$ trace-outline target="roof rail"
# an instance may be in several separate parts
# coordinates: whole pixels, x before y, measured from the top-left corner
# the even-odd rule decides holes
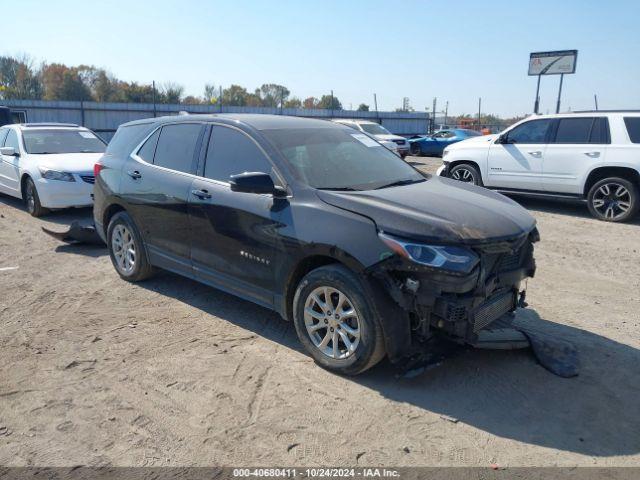
[[[599,110],[578,110],[571,112],[567,112],[570,113],[640,113],[640,110],[636,109],[609,109],[611,110],[605,109],[601,109]]]
[[[42,123],[26,123],[20,124],[24,127],[80,127],[79,125],[70,123],[64,123],[48,122],[44,122]]]

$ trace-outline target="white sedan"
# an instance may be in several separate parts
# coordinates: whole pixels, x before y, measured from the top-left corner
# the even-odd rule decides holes
[[[0,192],[5,194],[24,199],[30,214],[34,216],[42,216],[50,209],[59,209],[73,207],[84,207],[92,205],[92,188],[95,180],[93,170],[95,163],[102,155],[106,147],[105,143],[89,129],[70,124],[47,123],[49,124],[22,124],[6,125],[0,129]]]

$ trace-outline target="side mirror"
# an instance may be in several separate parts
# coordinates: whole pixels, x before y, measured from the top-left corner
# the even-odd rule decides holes
[[[235,192],[262,194],[271,194],[279,197],[286,196],[286,191],[281,187],[276,187],[270,175],[262,172],[246,172],[241,174],[233,175],[230,178],[230,182],[231,190]]]
[[[0,148],[0,154],[7,156],[12,156],[16,157],[20,156],[18,151],[16,151],[14,147],[4,147]]]

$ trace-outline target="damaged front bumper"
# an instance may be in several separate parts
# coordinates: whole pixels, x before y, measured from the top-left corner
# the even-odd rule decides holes
[[[409,326],[402,334],[411,338],[391,339],[396,345],[390,345],[391,359],[408,354],[433,337],[440,335],[461,344],[468,344],[481,348],[519,348],[528,346],[527,340],[521,333],[505,324],[504,316],[525,305],[526,290],[522,288],[525,279],[535,276],[534,243],[539,239],[536,229],[527,235],[508,241],[470,246],[481,260],[469,274],[456,274],[418,264],[396,255],[376,264],[369,272],[402,311]],[[398,327],[389,325],[394,321],[386,321],[386,326],[398,334]],[[502,324],[498,327],[495,322],[502,318]],[[410,352],[405,351],[410,344]]]

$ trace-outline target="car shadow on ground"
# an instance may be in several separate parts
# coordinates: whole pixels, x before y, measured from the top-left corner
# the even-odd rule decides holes
[[[46,223],[51,223],[63,225],[70,225],[72,222],[77,221],[84,225],[89,225],[93,223],[92,214],[92,207],[87,207],[83,208],[74,208],[55,210],[50,211],[40,219],[44,222],[42,226],[46,226]],[[21,211],[27,214],[26,207],[23,201],[20,199],[3,194],[0,193],[0,203],[1,203]]]
[[[529,325],[537,325],[538,329],[572,342],[578,349],[581,361],[580,376],[568,379],[557,377],[538,364],[530,350],[506,351],[467,350],[414,378],[404,378],[387,360],[358,377],[346,378],[397,402],[405,403],[442,416],[444,421],[460,422],[494,435],[544,447],[593,456],[631,455],[640,452],[640,417],[639,413],[640,379],[637,368],[640,363],[640,350],[582,329],[539,318],[533,310],[528,309],[518,313],[516,321]],[[303,352],[293,326],[273,312],[191,280],[164,272],[140,286],[178,300],[298,352]]]

